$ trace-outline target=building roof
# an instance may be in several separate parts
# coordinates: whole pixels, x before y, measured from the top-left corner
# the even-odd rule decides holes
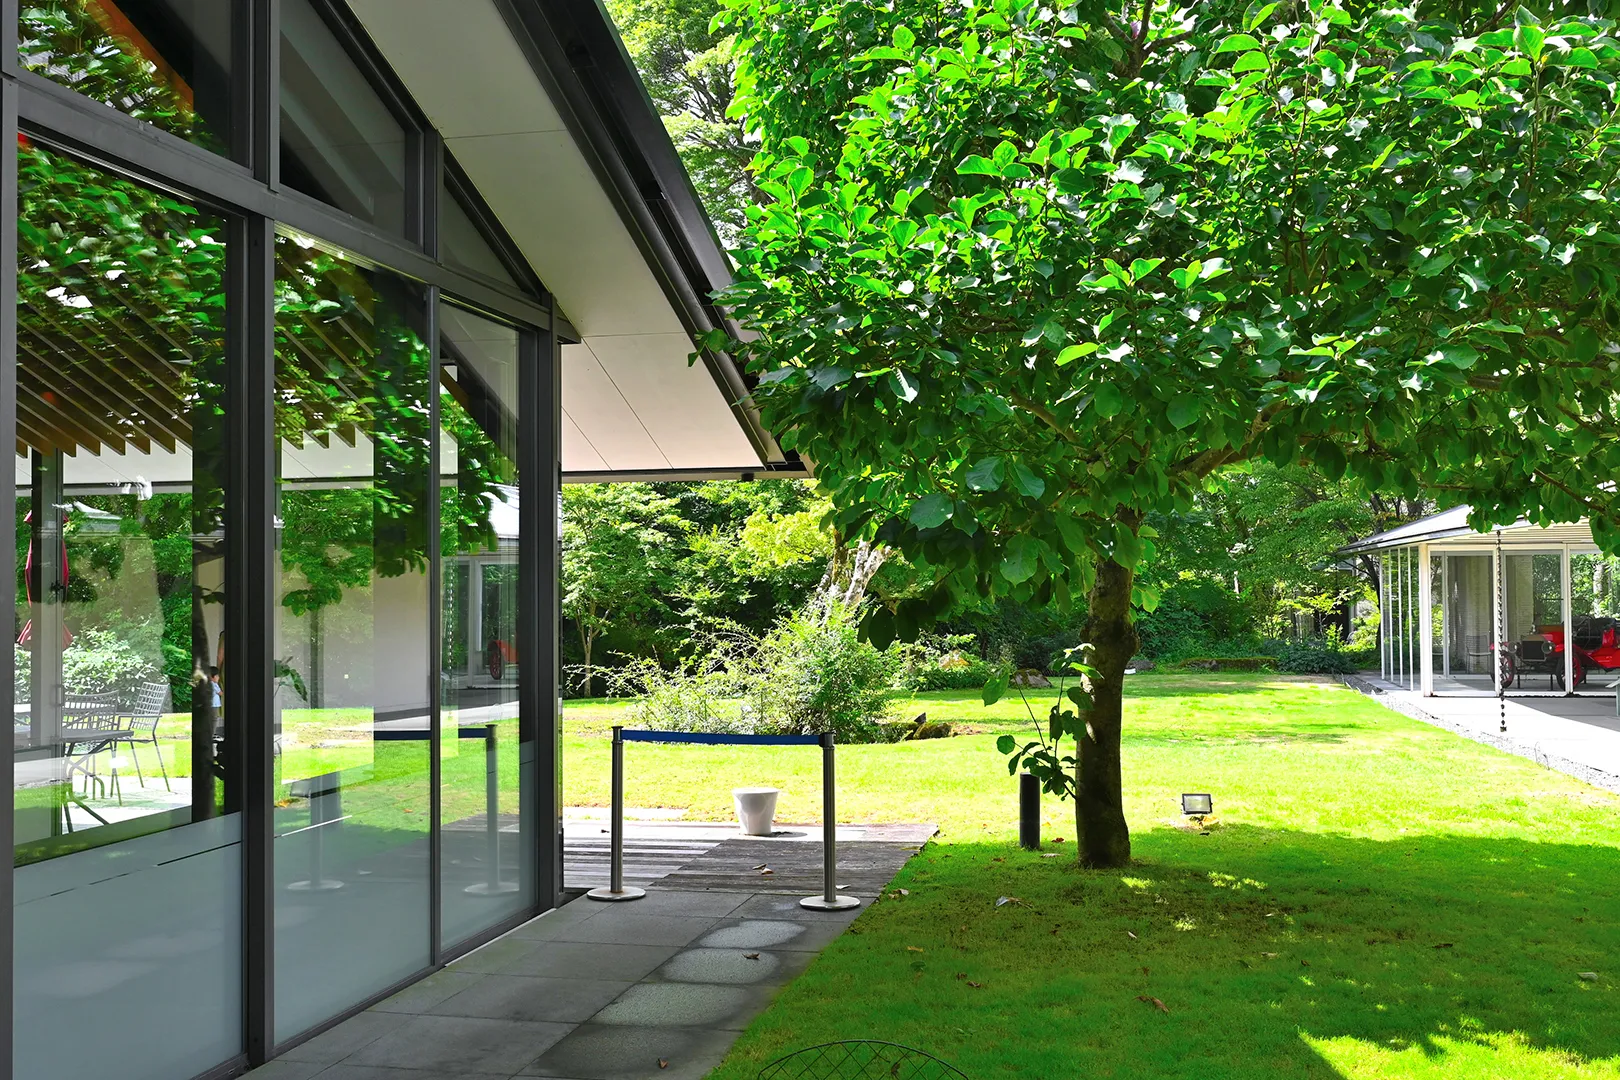
[[[605,9],[593,0],[352,0],[350,7],[514,243],[549,289],[578,339],[562,349],[563,475],[570,480],[731,476],[772,473],[805,475],[797,458],[782,452],[748,397],[749,385],[728,356],[710,355],[691,365],[694,336],[729,323],[708,297],[730,280],[729,265],[671,141]]]
[[[1522,519],[1510,525],[1497,527],[1483,532],[1468,525],[1471,506],[1461,505],[1359,540],[1340,549],[1341,557],[1428,543],[1502,538],[1502,544],[1521,547],[1547,543],[1592,543],[1591,532],[1585,520],[1548,526],[1539,526]]]

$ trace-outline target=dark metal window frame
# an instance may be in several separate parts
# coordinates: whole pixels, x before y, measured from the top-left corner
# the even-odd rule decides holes
[[[560,375],[557,340],[548,294],[347,8],[334,0],[311,0],[410,133],[407,236],[393,235],[279,184],[279,76],[280,0],[241,0],[232,77],[238,88],[238,164],[19,68],[16,36],[21,0],[0,1],[0,243],[0,435],[15,441],[17,277],[17,135],[31,135],[109,170],[181,194],[229,215],[227,402],[232,419],[227,507],[227,635],[232,642],[237,778],[242,793],[244,1053],[206,1075],[232,1076],[337,1023],[396,989],[391,988],[279,1046],[274,1038],[273,697],[275,444],[273,434],[275,237],[278,226],[310,235],[423,285],[434,331],[440,297],[520,328],[520,576],[537,601],[519,608],[520,735],[535,760],[520,791],[535,829],[522,854],[522,880],[533,887],[533,907],[448,950],[440,948],[438,679],[431,680],[432,909],[430,970],[557,903],[561,893],[559,657],[556,618],[559,549],[556,518],[560,476]],[[441,169],[445,186],[460,199],[521,288],[444,265],[435,258]],[[12,869],[0,873],[0,1073],[10,1071],[14,991]],[[15,480],[8,469],[0,495],[0,536],[15,530]],[[438,529],[429,529],[430,598],[438,605]],[[11,847],[13,827],[10,786],[0,818],[0,841]],[[0,766],[9,777],[15,765],[10,741],[0,744]],[[13,666],[10,650],[0,650],[0,678]],[[438,620],[430,616],[430,645],[438,641]],[[439,652],[430,647],[430,673],[436,675]]]

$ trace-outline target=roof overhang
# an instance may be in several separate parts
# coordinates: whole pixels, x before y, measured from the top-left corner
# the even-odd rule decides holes
[[[562,344],[563,475],[569,482],[648,476],[674,479],[807,474],[797,458],[782,452],[751,401],[748,383],[728,356],[706,352],[692,364],[695,337],[715,328],[735,330],[709,296],[730,281],[729,264],[671,142],[605,10],[592,0],[348,0],[354,13],[546,288],[579,340]]]
[[[1494,547],[1499,543],[1504,547],[1528,548],[1565,545],[1594,546],[1587,521],[1540,526],[1522,519],[1510,525],[1498,526],[1486,531],[1477,530],[1468,524],[1471,507],[1462,505],[1359,540],[1340,549],[1336,554],[1343,558],[1426,544],[1452,550]]]

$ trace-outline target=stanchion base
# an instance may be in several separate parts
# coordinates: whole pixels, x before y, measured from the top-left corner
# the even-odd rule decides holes
[[[642,898],[646,895],[646,890],[628,886],[617,892],[608,887],[604,887],[592,890],[586,893],[587,897],[594,900],[610,902],[630,901]]]
[[[331,891],[343,888],[345,883],[331,879],[322,879],[317,881],[305,880],[292,882],[285,887],[290,891]]]
[[[834,911],[847,910],[860,906],[861,900],[857,897],[845,895],[838,895],[829,900],[823,894],[804,898],[799,901],[799,905],[805,909],[827,911]]]
[[[463,891],[467,895],[483,896],[508,894],[517,892],[520,888],[517,882],[500,882],[494,883],[482,882],[466,886]]]

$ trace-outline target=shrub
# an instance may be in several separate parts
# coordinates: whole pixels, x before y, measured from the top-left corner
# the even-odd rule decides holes
[[[18,704],[28,703],[31,699],[31,651],[25,646],[14,644],[14,701]]]
[[[67,690],[80,693],[112,693],[122,702],[132,702],[142,684],[158,678],[161,672],[155,657],[121,634],[105,629],[86,629],[79,632],[63,654],[63,683]]]
[[[1306,640],[1286,645],[1278,656],[1277,666],[1279,671],[1304,674],[1351,674],[1365,666],[1369,658],[1362,649],[1348,649],[1341,645],[1337,636],[1331,634],[1323,638]]]
[[[1178,666],[1185,670],[1252,672],[1272,670],[1278,662],[1273,656],[1251,656],[1193,657],[1180,661]]]
[[[803,611],[782,622],[761,641],[753,666],[751,699],[760,731],[778,734],[832,734],[841,742],[876,742],[891,737],[886,729],[899,666],[898,652],[879,650],[858,636],[854,613],[836,609],[827,612]]]
[[[606,678],[611,696],[635,696],[639,699],[630,712],[635,724],[651,730],[706,733],[752,733],[755,729],[751,718],[737,700],[747,689],[738,674],[720,665],[697,670],[685,667],[668,672],[651,660],[636,659],[617,669],[597,669],[595,675]]]
[[[923,635],[916,644],[895,644],[890,648],[897,653],[899,661],[898,683],[902,688],[913,692],[981,689],[995,669],[970,650],[975,640],[975,634]]]

